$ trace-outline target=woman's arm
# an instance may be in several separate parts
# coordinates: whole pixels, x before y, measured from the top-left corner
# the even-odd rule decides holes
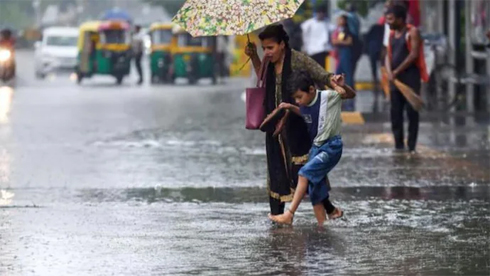
[[[256,56],[252,56],[251,59],[254,69],[255,72],[258,78],[259,77],[260,79],[259,73],[261,65],[261,61],[259,57],[257,56],[259,55],[254,55]]]
[[[331,87],[331,79],[334,74],[326,71],[324,67],[323,69],[316,61],[302,53],[296,53],[298,56],[298,67],[302,70],[306,70],[310,75],[315,83],[319,85]]]
[[[389,53],[386,53],[385,56],[385,65],[387,76],[389,81],[393,81],[393,75],[392,71],[390,58]]]

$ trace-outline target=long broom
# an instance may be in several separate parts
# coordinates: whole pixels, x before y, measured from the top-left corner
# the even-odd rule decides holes
[[[390,99],[390,91],[388,78],[386,69],[383,67],[381,67],[382,74],[381,79],[381,86],[385,94],[387,100],[389,101]]]
[[[415,93],[413,89],[412,89],[408,86],[400,81],[396,79],[394,81],[395,86],[400,90],[407,100],[416,111],[419,111],[424,107],[424,103],[422,99],[419,95]]]
[[[410,104],[416,111],[420,111],[424,106],[424,103],[421,97],[417,94],[408,86],[400,81],[396,79],[395,78],[394,83],[398,90],[400,90],[400,91]],[[382,68],[383,72],[383,74],[387,73],[385,68]]]

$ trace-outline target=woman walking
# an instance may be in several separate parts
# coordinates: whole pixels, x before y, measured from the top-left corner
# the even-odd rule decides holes
[[[298,172],[308,159],[308,154],[311,144],[308,134],[307,127],[302,117],[288,113],[288,118],[282,131],[275,137],[272,132],[266,135],[267,171],[268,169],[267,182],[270,205],[272,215],[283,214],[285,207],[285,202],[291,201],[298,178]],[[283,102],[294,104],[286,84],[293,71],[306,70],[312,77],[318,87],[322,89],[326,86],[330,86],[330,81],[333,76],[332,72],[328,73],[316,62],[304,54],[291,49],[289,45],[289,38],[282,25],[276,24],[267,27],[260,33],[259,37],[265,55],[269,58],[270,62],[266,70],[266,97],[264,103],[267,115],[271,113]],[[255,71],[257,75],[261,66],[261,60],[258,55],[256,45],[252,43],[246,47],[245,52],[252,60]],[[339,218],[342,213],[340,209],[333,206],[327,198],[323,203],[330,219]],[[329,185],[327,177],[325,185]]]

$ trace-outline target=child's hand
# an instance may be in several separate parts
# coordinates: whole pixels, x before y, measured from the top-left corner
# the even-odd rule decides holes
[[[278,107],[278,108],[286,110],[290,110],[292,105],[288,103],[282,102]]]
[[[332,77],[331,82],[335,84],[340,86],[344,86],[345,84],[345,75],[343,74],[337,74]]]
[[[281,133],[285,126],[287,119],[288,116],[286,115],[277,123],[276,128],[273,134],[273,137],[276,137]]]

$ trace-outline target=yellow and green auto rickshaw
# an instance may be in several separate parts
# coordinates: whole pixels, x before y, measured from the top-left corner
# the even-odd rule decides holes
[[[199,79],[206,78],[211,78],[214,85],[217,81],[217,68],[215,60],[215,54],[213,50],[215,47],[215,37],[193,37],[183,29],[175,25],[173,32],[177,39],[177,44],[173,52],[173,58],[174,78],[187,78],[190,84],[195,84]]]
[[[151,82],[155,83],[159,81],[168,82],[174,82],[175,78],[174,77],[172,63],[172,52],[175,47],[177,41],[172,32],[173,24],[169,23],[155,23],[150,26],[151,48],[150,60],[151,78]]]
[[[80,30],[78,42],[78,47],[79,51],[76,70],[77,76],[77,82],[80,84],[83,78],[89,78],[95,74],[110,75],[116,78],[117,84],[121,84],[124,77],[130,74],[130,63],[132,55],[131,50],[131,42],[130,27],[128,23],[120,21],[96,21],[84,23],[80,26]]]

